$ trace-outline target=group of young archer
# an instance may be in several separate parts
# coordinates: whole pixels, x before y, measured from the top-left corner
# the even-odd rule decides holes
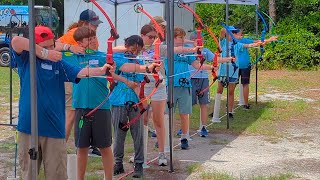
[[[152,22],[142,27],[140,35],[133,35],[125,39],[124,46],[113,47],[113,55],[114,65],[106,64],[106,58],[107,54],[97,51],[99,45],[96,34],[96,30],[101,22],[94,12],[90,10],[84,10],[80,16],[80,20],[69,28],[67,33],[55,42],[53,32],[47,27],[39,26],[35,28],[36,52],[36,67],[37,99],[39,142],[38,162],[39,166],[43,162],[46,179],[67,179],[67,164],[66,141],[69,137],[73,124],[74,128],[75,145],[77,149],[77,173],[78,179],[84,179],[88,155],[89,147],[94,146],[100,149],[106,179],[112,179],[113,175],[123,173],[124,141],[129,128],[133,139],[135,153],[133,177],[139,178],[144,174],[142,165],[145,161],[143,147],[143,123],[140,112],[150,111],[145,102],[143,106],[136,106],[142,98],[154,93],[150,98],[154,125],[156,130],[159,147],[159,165],[163,166],[167,165],[164,149],[165,140],[164,115],[167,111],[165,106],[167,98],[166,73],[169,59],[164,59],[164,65],[141,60],[135,57],[140,54],[151,56],[155,53],[154,43],[159,35]],[[197,101],[192,86],[200,82],[202,88],[206,86],[208,77],[207,71],[217,68],[206,64],[201,65],[195,56],[190,55],[197,52],[200,47],[184,47],[186,32],[177,26],[174,30],[174,67],[174,104],[179,107],[182,133],[181,138],[181,149],[188,149],[189,116],[192,112],[192,106]],[[30,96],[30,81],[29,40],[22,37],[14,37],[12,41],[13,57],[18,66],[21,87],[20,92],[18,129],[19,133],[19,158],[23,179],[31,179],[31,161],[29,156],[31,145],[31,127]],[[260,46],[261,42],[245,45],[239,42],[236,47],[236,58],[223,56],[217,59],[221,63],[236,61],[239,53],[248,47]],[[201,120],[205,129],[206,121],[202,114],[206,109],[206,105],[209,101],[209,93],[205,91],[205,95],[199,98],[201,109]],[[190,78],[189,66],[201,70],[198,77]],[[106,78],[95,77],[108,74],[112,76],[112,90],[107,87],[108,82]],[[202,48],[207,60],[211,60],[215,57],[209,49]],[[167,45],[161,44],[160,49],[160,57],[166,57]],[[160,17],[154,18],[164,29],[167,23]],[[152,73],[153,69],[157,72],[160,80],[156,80]],[[114,129],[113,148],[113,154],[111,149],[112,139],[112,124]],[[148,82],[142,90],[140,85],[144,80]],[[66,83],[66,97],[64,82],[72,82],[72,86]],[[154,94],[155,85],[161,82]],[[223,72],[223,64],[221,64],[219,73]],[[221,40],[227,37],[221,33]],[[133,124],[129,122],[134,119],[138,119]],[[230,78],[230,83],[235,83],[234,79]],[[70,51],[73,53],[65,53],[60,51]],[[98,110],[92,111],[99,105]],[[100,102],[105,98],[104,104]]]

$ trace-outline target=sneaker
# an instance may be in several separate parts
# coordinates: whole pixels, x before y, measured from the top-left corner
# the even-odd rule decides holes
[[[168,164],[166,157],[164,153],[160,153],[158,159],[158,165],[161,166],[167,166],[167,162]]]
[[[156,138],[157,136],[156,132],[154,130],[151,134],[151,138]]]
[[[119,174],[124,173],[124,170],[122,162],[121,164],[115,164],[114,167],[114,175],[118,175]]]
[[[207,116],[212,118],[214,113],[213,112],[209,114],[209,115]]]
[[[232,113],[228,113],[230,119],[231,117],[233,120],[234,117]]]
[[[101,154],[99,150],[97,149],[99,148],[93,147],[91,146],[89,149],[89,154],[87,154],[91,157],[101,157]]]
[[[205,126],[203,126],[200,133],[200,137],[207,137],[208,135],[208,131]]]
[[[141,178],[143,175],[143,168],[142,163],[136,163],[134,167],[134,169],[133,176],[131,177],[136,178]]]
[[[181,149],[184,150],[188,149],[189,148],[188,141],[187,139],[182,139],[181,142]]]
[[[177,133],[176,135],[179,136],[181,136],[182,132],[181,128]]]
[[[134,162],[134,158],[135,156],[134,155],[129,158],[129,163],[133,163]]]
[[[245,110],[249,110],[250,109],[250,105],[243,105],[243,107]]]
[[[159,148],[158,140],[155,144],[155,148]]]
[[[212,120],[212,123],[221,123],[221,122],[220,118],[212,118],[211,122]]]

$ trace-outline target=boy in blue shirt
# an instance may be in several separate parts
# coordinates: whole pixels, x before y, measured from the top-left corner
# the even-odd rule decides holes
[[[235,69],[231,62],[223,63],[220,64],[218,78],[218,86],[217,93],[215,99],[214,114],[212,120],[214,122],[220,122],[219,114],[220,110],[221,95],[226,84],[227,72],[227,68],[229,65],[229,74],[228,78],[229,82],[229,95],[228,93],[229,98],[228,107],[230,112],[227,112],[230,118],[233,118],[232,109],[233,109],[234,101],[234,93],[235,87],[238,82],[239,64],[239,54],[247,48],[260,46],[261,43],[241,44],[243,43],[237,42],[234,46],[232,40],[232,39],[230,35],[226,36],[227,34],[226,30],[222,28],[220,35],[220,44],[222,48],[222,57],[226,57],[228,49],[229,51],[230,49],[229,56],[231,53],[231,48],[235,49],[234,50],[235,60],[235,65],[238,67]],[[240,31],[232,26],[229,26],[228,29],[234,34],[235,34]],[[229,43],[229,47],[226,46],[226,42],[228,38]],[[227,63],[229,64],[227,67]]]
[[[115,72],[119,77],[115,78],[118,82],[110,96],[110,102],[112,106],[112,119],[114,130],[115,141],[114,148],[114,157],[115,161],[114,172],[115,175],[124,173],[123,163],[124,151],[124,146],[127,130],[130,130],[133,140],[135,153],[134,162],[134,170],[133,177],[136,178],[143,176],[143,169],[142,164],[144,163],[143,140],[143,121],[139,117],[141,109],[134,105],[139,102],[139,84],[144,80],[144,75],[136,73],[134,72],[145,72],[150,73],[155,68],[157,64],[153,63],[150,65],[141,65],[144,61],[133,58],[141,52],[144,45],[142,38],[136,34],[125,39],[125,43],[126,53],[120,53],[114,54],[114,60],[117,65]],[[127,67],[128,64],[133,65],[138,69],[134,70],[128,71]],[[130,86],[126,81],[135,82],[138,86]],[[133,123],[127,128],[125,126],[129,122],[134,120],[135,118],[137,121]],[[145,71],[138,70],[143,67]],[[161,70],[159,66],[156,70],[157,71]],[[132,72],[134,73],[127,73]]]
[[[175,108],[177,104],[179,108],[180,117],[181,121],[181,128],[182,132],[181,137],[181,149],[188,149],[189,147],[188,143],[189,123],[189,117],[192,112],[192,104],[191,81],[189,69],[189,65],[191,65],[197,69],[201,66],[200,65],[199,61],[196,61],[196,57],[188,56],[184,56],[184,54],[174,54],[174,75],[175,73],[174,80],[174,100]],[[175,46],[183,46],[186,34],[186,32],[181,28],[177,26],[174,30],[174,40]],[[213,66],[205,64],[204,63],[200,70],[212,70]],[[166,63],[166,68],[168,67],[167,65],[169,60],[167,58]]]
[[[50,28],[38,25],[35,29],[36,55],[36,65],[37,73],[36,77],[37,89],[37,103],[38,125],[38,136],[39,148],[38,164],[44,163],[45,175],[46,179],[50,180],[61,179],[67,179],[67,158],[65,136],[65,101],[64,82],[71,82],[78,83],[82,77],[93,75],[95,76],[105,74],[107,68],[113,68],[106,64],[102,67],[91,69],[89,74],[86,70],[71,65],[65,61],[61,61],[62,53],[54,50],[54,35]],[[13,55],[18,66],[18,71],[20,79],[20,85],[19,118],[17,128],[19,132],[19,160],[22,172],[22,179],[32,179],[31,161],[28,152],[31,146],[31,112],[30,105],[31,101],[30,92],[30,72],[29,49],[29,39],[17,36],[12,39]],[[41,168],[39,164],[38,169]]]
[[[250,60],[250,55],[247,48],[245,48],[242,52],[241,50],[238,56],[239,66],[239,78],[241,78],[241,83],[243,86],[243,94],[245,105],[242,106],[247,110],[251,108],[250,107],[248,103],[249,94],[250,74],[251,69]],[[235,35],[236,39],[237,37],[237,42],[244,44],[249,44],[253,43],[262,42],[259,40],[255,40],[243,37],[243,31],[240,26],[235,26],[236,29],[239,29],[239,33],[238,31]],[[273,41],[277,39],[277,36],[273,36],[268,39],[264,40],[265,43]]]
[[[209,77],[208,71],[204,70],[201,70],[192,76],[191,80],[192,88],[192,105],[196,105],[199,101],[200,109],[200,121],[201,123],[199,135],[202,137],[204,137],[208,136],[208,131],[206,128],[208,117],[207,113],[208,105],[210,102],[210,94],[209,90],[204,92],[200,96],[198,93],[202,91],[204,89],[209,86],[209,81],[208,77]],[[212,62],[216,55],[209,50],[210,49],[204,48],[202,50],[203,57],[204,56],[206,61]],[[230,61],[233,57],[224,58],[218,57],[217,61],[220,63],[221,62],[226,62]],[[195,32],[190,35],[190,40],[197,42],[196,41],[197,37],[197,33]],[[193,66],[189,65],[189,69],[193,73],[197,71]]]

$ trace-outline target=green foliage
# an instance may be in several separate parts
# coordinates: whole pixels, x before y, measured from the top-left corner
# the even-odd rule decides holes
[[[280,0],[276,2],[276,27],[272,28],[266,38],[267,38],[273,35],[280,35],[279,40],[282,42],[270,43],[265,46],[265,52],[263,56],[263,61],[259,63],[259,67],[266,69],[279,69],[284,68],[302,70],[310,70],[319,68],[320,62],[320,21],[320,2],[317,0]],[[238,5],[229,5],[229,20],[228,24],[234,25],[235,24],[242,26],[245,33],[250,35],[255,34],[255,21],[256,15],[254,6]],[[226,14],[225,5],[217,4],[198,4],[195,9],[205,24],[212,28],[217,36],[221,29],[220,22],[225,22],[225,18]],[[260,3],[260,11],[268,13],[268,1],[262,0]],[[255,39],[260,39],[263,25],[259,18],[258,34]],[[216,48],[212,39],[208,37],[206,45],[212,49]],[[254,49],[251,53],[252,62],[256,60],[255,51]],[[265,18],[268,24],[269,19],[266,16]]]

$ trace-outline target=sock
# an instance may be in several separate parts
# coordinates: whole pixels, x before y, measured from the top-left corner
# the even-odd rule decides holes
[[[181,134],[181,140],[184,139],[188,139],[189,135],[187,134]]]

